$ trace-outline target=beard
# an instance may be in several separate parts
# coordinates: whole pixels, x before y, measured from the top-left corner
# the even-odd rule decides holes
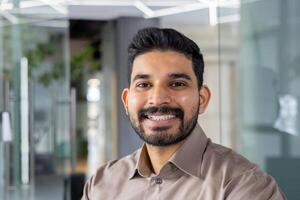
[[[174,108],[163,106],[165,107],[150,107],[145,109],[141,109],[138,113],[138,120],[133,119],[129,113],[129,118],[132,126],[135,131],[142,140],[148,144],[155,146],[166,146],[178,143],[182,141],[188,137],[191,133],[195,127],[197,123],[199,106],[196,108],[192,108],[193,112],[191,117],[184,123],[184,112],[179,108]],[[147,115],[156,113],[167,114],[175,115],[180,121],[180,125],[174,134],[167,130],[171,128],[162,126],[160,127],[156,127],[152,129],[152,133],[146,133],[142,125],[143,120],[147,119]]]

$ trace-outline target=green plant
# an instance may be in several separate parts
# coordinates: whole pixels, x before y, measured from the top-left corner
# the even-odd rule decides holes
[[[49,86],[52,82],[61,79],[65,74],[65,63],[63,59],[60,54],[64,53],[60,51],[60,47],[59,45],[62,39],[62,38],[55,36],[51,36],[49,42],[40,43],[36,45],[36,48],[27,51],[24,55],[28,58],[29,66],[29,76],[32,77],[33,71],[39,69],[43,64],[46,60],[51,60],[52,66],[50,70],[45,71],[41,72],[36,75],[36,79],[45,86]],[[77,54],[70,57],[70,82],[79,80],[83,73],[87,73],[91,74],[102,69],[99,61],[95,60],[93,56],[96,49],[92,46],[87,47],[83,48],[81,52]]]

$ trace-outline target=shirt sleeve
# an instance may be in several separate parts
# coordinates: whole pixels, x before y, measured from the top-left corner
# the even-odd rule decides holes
[[[274,179],[270,176],[261,171],[255,170],[251,170],[230,180],[226,186],[225,191],[225,195],[224,200],[240,200],[242,199],[247,200],[287,200],[287,199],[278,186]]]

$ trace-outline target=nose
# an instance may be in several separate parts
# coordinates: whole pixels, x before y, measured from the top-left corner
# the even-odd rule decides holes
[[[152,106],[158,106],[166,104],[169,104],[171,101],[171,96],[167,89],[161,86],[156,86],[158,87],[153,87],[151,91],[150,90],[149,100],[149,104]]]

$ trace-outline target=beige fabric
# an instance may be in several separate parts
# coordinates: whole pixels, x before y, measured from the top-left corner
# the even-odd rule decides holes
[[[145,145],[140,149],[134,153],[119,160],[111,162],[99,168],[94,176],[91,177],[86,183],[82,200],[176,200],[221,200],[225,199],[232,200],[279,200],[286,199],[280,190],[273,178],[269,176],[259,169],[257,165],[251,163],[245,158],[231,150],[220,145],[215,144],[210,141],[203,132],[201,128],[197,125],[193,132],[181,147],[163,167],[157,175],[152,173],[149,166],[149,160]]]

